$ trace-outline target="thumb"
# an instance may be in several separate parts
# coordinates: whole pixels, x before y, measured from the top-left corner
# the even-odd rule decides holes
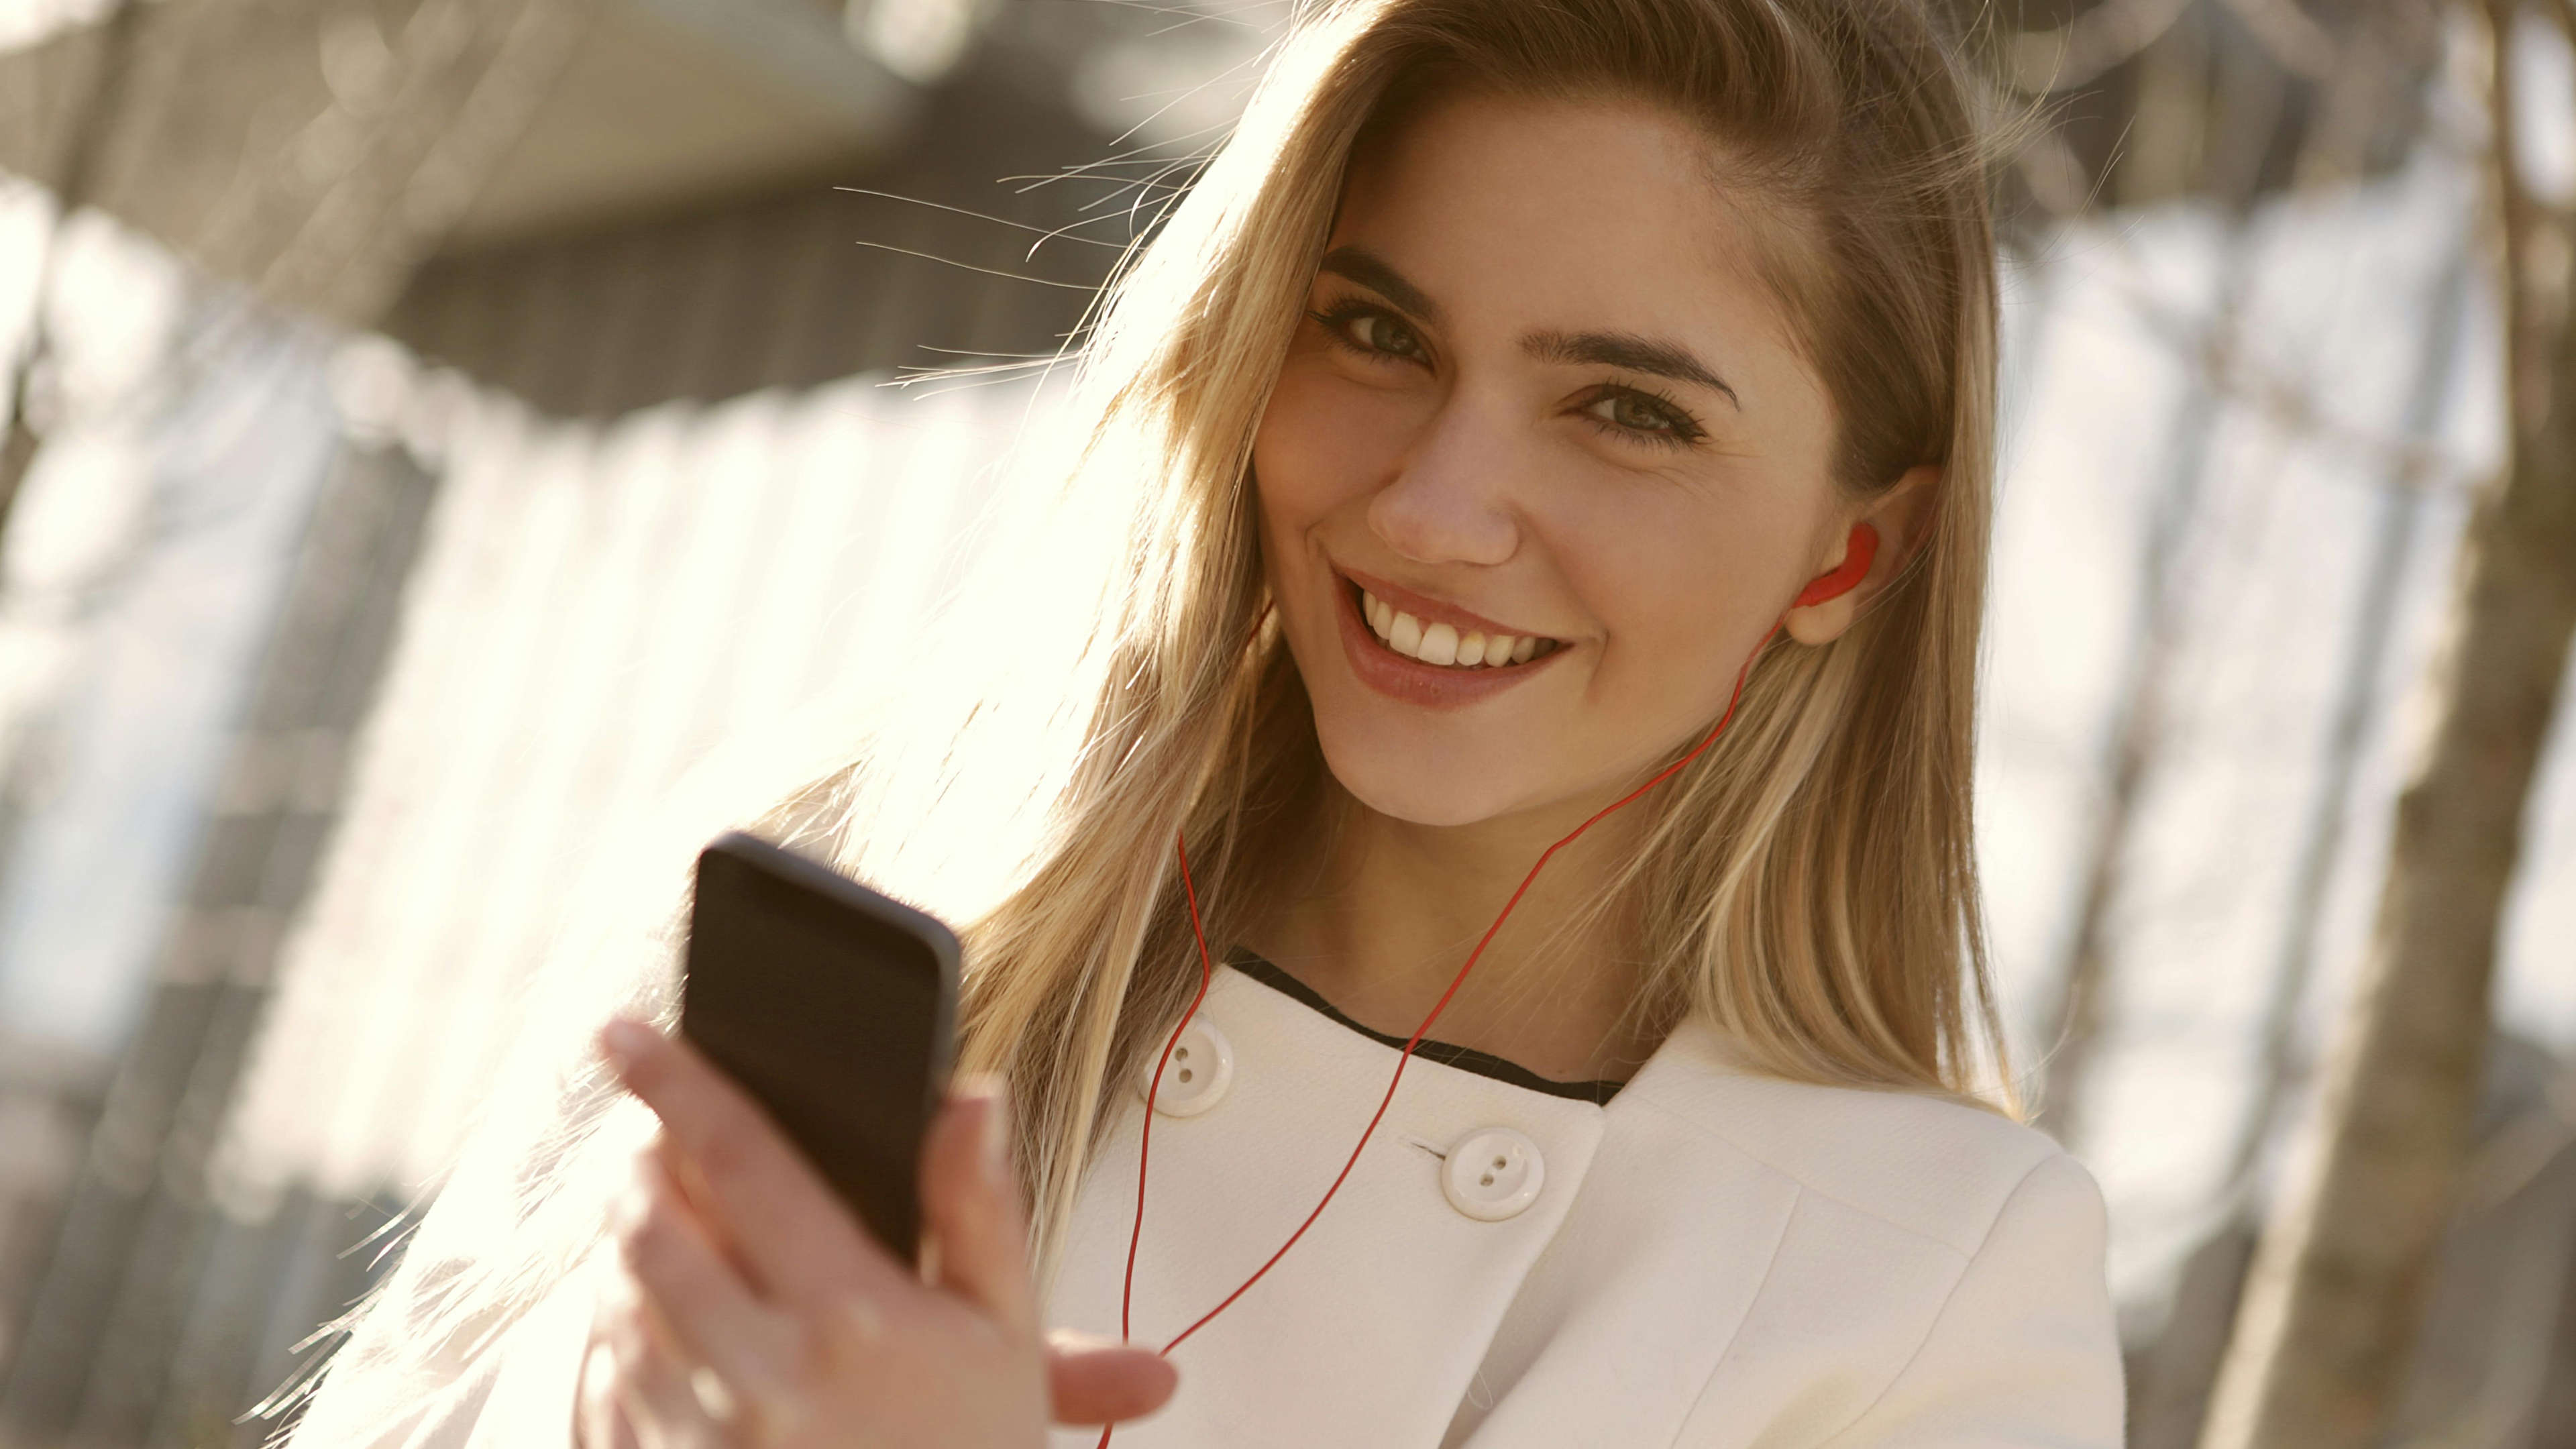
[[[962,1082],[932,1125],[924,1145],[921,1181],[925,1228],[937,1241],[940,1285],[976,1304],[1023,1343],[1037,1336],[1039,1317],[1027,1261],[1027,1230],[1011,1170],[1005,1098],[996,1080]]]
[[[1058,1330],[1048,1336],[1047,1361],[1052,1418],[1061,1425],[1097,1425],[1133,1418],[1156,1410],[1169,1400],[1177,1385],[1177,1371],[1168,1361],[1145,1349]]]

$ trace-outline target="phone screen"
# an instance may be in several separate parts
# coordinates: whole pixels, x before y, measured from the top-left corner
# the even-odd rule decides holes
[[[917,1171],[921,1141],[944,1091],[951,1050],[957,957],[955,938],[939,923],[803,858],[748,836],[729,833],[700,855],[683,996],[682,1032],[754,1095],[886,1246],[913,1258],[919,1238]]]

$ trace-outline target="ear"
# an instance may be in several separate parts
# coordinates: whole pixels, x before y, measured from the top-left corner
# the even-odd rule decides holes
[[[1941,468],[1928,464],[1909,469],[1898,481],[1854,511],[1837,510],[1828,550],[1818,558],[1810,576],[1826,574],[1844,563],[1854,526],[1868,524],[1882,542],[1865,576],[1850,590],[1813,604],[1793,605],[1783,617],[1783,628],[1797,642],[1814,647],[1830,643],[1848,630],[1866,605],[1902,570],[1919,544],[1921,527],[1940,481]]]

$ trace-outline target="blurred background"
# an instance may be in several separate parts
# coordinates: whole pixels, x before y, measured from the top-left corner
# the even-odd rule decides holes
[[[582,863],[727,739],[866,681],[870,647],[908,634],[973,562],[1011,435],[1046,399],[1026,365],[1063,344],[1094,287],[1222,137],[1288,11],[1281,0],[0,0],[0,1063],[0,1447],[250,1445],[277,1426],[248,1413],[321,1349],[312,1334],[386,1268],[386,1226],[433,1195]],[[2576,186],[2576,12],[2566,0],[2009,0],[1973,8],[1993,70],[2045,122],[2000,175],[2007,240],[2006,441],[1979,801],[1999,971],[2042,1119],[2105,1183],[2136,1444],[2576,1445],[2576,752],[2558,707],[2576,591],[2576,472],[2567,299]],[[2304,1372],[2345,1397],[2294,1434],[2248,1407]],[[915,368],[976,372],[890,388]]]

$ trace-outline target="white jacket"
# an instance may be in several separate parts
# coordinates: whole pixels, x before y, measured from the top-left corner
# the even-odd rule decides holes
[[[1797,1085],[1745,1071],[1705,1025],[1678,1030],[1604,1107],[1507,1079],[1507,1068],[1416,1059],[1376,1136],[1329,1209],[1275,1270],[1175,1353],[1181,1389],[1164,1411],[1119,1428],[1116,1449],[1222,1446],[1563,1449],[2029,1446],[2112,1449],[2123,1437],[2123,1376],[2104,1273],[2105,1209],[2091,1175],[2042,1134],[1983,1111],[1918,1095]],[[1278,1247],[1330,1183],[1383,1092],[1397,1049],[1281,989],[1224,967],[1190,1033],[1191,1081],[1166,1076],[1135,1287],[1135,1337],[1158,1345],[1217,1303]],[[488,1369],[408,1429],[406,1446],[562,1446],[590,1304],[576,1279],[516,1325]],[[1049,1306],[1050,1323],[1114,1335],[1134,1197],[1141,1102],[1130,1102],[1087,1180]],[[1097,1431],[1059,1431],[1058,1449],[1089,1449]]]

